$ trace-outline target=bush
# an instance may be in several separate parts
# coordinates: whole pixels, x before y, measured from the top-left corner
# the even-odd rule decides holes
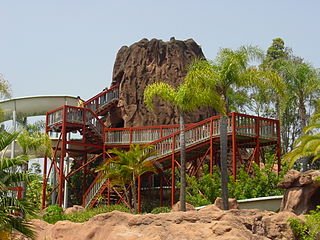
[[[45,221],[51,224],[55,224],[57,221],[68,220],[72,222],[83,222],[87,221],[94,216],[103,213],[111,212],[115,210],[123,212],[132,212],[128,208],[122,205],[117,205],[103,206],[94,208],[90,208],[83,211],[67,214],[63,214],[63,210],[60,206],[56,205],[50,205],[46,210],[46,214],[41,218]]]
[[[152,214],[167,213],[171,211],[171,209],[167,207],[158,207],[154,208],[151,212]]]
[[[279,176],[272,170],[273,155],[266,155],[267,162],[264,168],[260,169],[255,163],[251,164],[254,171],[253,177],[248,175],[245,169],[242,168],[238,169],[236,182],[233,182],[232,176],[229,176],[228,183],[228,187],[229,197],[234,198],[238,200],[252,198],[261,197],[282,195],[284,190],[277,187],[277,184],[282,180],[286,170],[282,171]],[[215,201],[216,198],[221,196],[221,175],[218,167],[214,167],[213,174],[209,174],[207,165],[204,165],[204,170],[202,174],[199,178],[187,176],[187,194],[186,201],[196,207],[211,204]]]
[[[304,222],[299,219],[288,218],[289,224],[297,240],[320,240],[320,206],[318,206],[316,211],[310,211],[310,215],[305,216],[306,220],[305,222]]]
[[[122,205],[112,205],[108,206],[101,206],[99,207],[86,209],[85,211],[82,211],[69,214],[65,214],[65,219],[74,222],[83,222],[87,221],[94,216],[98,215],[98,214],[110,212],[117,210],[118,211],[131,213],[131,210],[128,208]]]
[[[56,222],[61,220],[65,220],[65,216],[63,214],[63,208],[57,205],[51,205],[47,207],[46,212],[43,216],[43,220],[51,224],[57,223]]]

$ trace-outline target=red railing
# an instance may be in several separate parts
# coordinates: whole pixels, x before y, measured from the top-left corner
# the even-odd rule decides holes
[[[135,127],[136,128],[114,128],[105,130],[105,134],[106,144],[112,145],[115,144],[121,145],[136,144],[144,144],[156,141],[164,138],[174,133],[179,133],[179,125],[163,126]],[[264,118],[237,113],[230,113],[229,115],[228,128],[228,134],[232,134],[232,125],[231,116],[234,114],[236,126],[235,129],[237,135],[241,135],[254,137],[258,136],[262,138],[273,139],[277,139],[277,124],[279,124],[278,120]],[[219,123],[220,116],[214,116],[198,123],[186,125],[186,139],[189,141],[197,140],[201,136],[209,137],[210,131],[210,122],[212,122],[212,133],[214,137],[220,135],[220,121]]]
[[[103,135],[104,124],[103,123],[93,111],[89,109],[72,106],[66,105],[63,106],[49,112],[47,112],[47,125],[50,127],[54,126],[58,124],[62,123],[64,111],[66,114],[66,118],[65,118],[67,123],[83,125],[90,126],[95,129],[102,137]]]
[[[119,99],[119,86],[113,86],[113,87],[100,93],[95,96],[84,102],[84,107],[92,110],[93,112],[98,113],[98,112],[109,104],[114,102]]]

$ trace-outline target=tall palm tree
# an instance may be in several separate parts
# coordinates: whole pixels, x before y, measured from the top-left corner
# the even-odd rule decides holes
[[[28,161],[28,157],[24,155],[11,159],[6,158],[3,153],[0,158],[0,231],[9,233],[13,230],[19,231],[29,237],[34,238],[34,234],[31,228],[30,223],[23,217],[27,214],[35,214],[31,203],[26,201],[24,198],[18,199],[12,194],[12,188],[19,186],[21,181],[30,182],[34,178],[26,172],[22,172],[16,171],[16,168],[22,164],[26,163]],[[9,133],[1,130],[0,135],[0,151],[5,151],[10,144],[15,140],[19,133]]]
[[[152,159],[156,154],[153,146],[149,145],[144,146],[131,144],[129,151],[120,149],[115,149],[109,150],[109,154],[114,154],[115,156],[109,159],[102,167],[98,167],[96,171],[105,171],[106,173],[103,177],[110,179],[112,185],[121,185],[125,193],[127,200],[129,200],[127,189],[127,185],[131,185],[133,200],[133,205],[136,213],[138,209],[137,198],[137,189],[136,182],[137,178],[145,173],[150,172],[156,172],[155,163]]]
[[[228,209],[227,168],[227,128],[228,120],[227,113],[236,107],[237,100],[243,96],[244,90],[249,91],[253,91],[254,87],[265,89],[271,88],[276,89],[278,93],[283,93],[284,89],[284,85],[279,75],[274,72],[266,70],[261,70],[248,64],[253,60],[259,60],[263,58],[263,53],[259,48],[249,46],[247,47],[240,47],[239,49],[235,50],[225,48],[220,50],[216,59],[212,62],[204,60],[197,60],[191,65],[185,80],[187,83],[190,89],[195,88],[199,89],[199,87],[204,91],[210,91],[214,96],[218,95],[220,97],[220,101],[215,101],[215,103],[221,104],[215,107],[221,116],[220,123],[220,129],[221,173],[222,193],[223,207],[226,211]]]
[[[187,82],[183,82],[181,85],[176,88],[166,83],[162,82],[157,82],[147,86],[144,92],[144,101],[149,109],[154,109],[153,102],[154,98],[158,97],[176,107],[177,107],[179,115],[180,135],[180,163],[181,167],[180,176],[180,211],[186,211],[186,153],[185,130],[185,114],[197,108],[202,106],[206,106],[210,105],[216,108],[221,112],[225,111],[219,106],[222,106],[221,100],[219,96],[213,92],[211,92],[206,89],[199,89],[194,86],[191,88]]]

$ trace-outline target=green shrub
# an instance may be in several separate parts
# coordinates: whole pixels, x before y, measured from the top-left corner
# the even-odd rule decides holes
[[[95,216],[102,213],[113,212],[111,211],[117,210],[118,211],[131,213],[131,210],[126,207],[127,206],[119,205],[112,205],[108,206],[102,206],[94,208],[89,208],[83,211],[73,213],[69,214],[65,214],[65,219],[74,222],[83,222],[87,221],[94,216]]]
[[[318,206],[316,211],[310,211],[310,215],[305,216],[306,220],[305,222],[304,222],[299,219],[290,218],[288,219],[289,223],[290,226],[297,240],[320,240],[320,206]]]
[[[65,215],[63,215],[63,208],[58,205],[51,205],[47,207],[46,212],[43,216],[43,220],[51,224],[55,224],[56,222],[61,220],[65,220]]]
[[[238,200],[251,198],[282,195],[283,193],[283,189],[277,188],[277,184],[282,180],[286,169],[281,172],[279,176],[272,170],[273,155],[266,154],[266,162],[265,167],[261,170],[255,163],[251,164],[254,171],[253,177],[248,175],[245,169],[242,168],[238,169],[237,175],[237,179],[234,183],[231,175],[229,176],[228,183],[228,187],[229,197],[234,198]],[[221,196],[221,175],[218,167],[214,167],[213,174],[209,174],[207,165],[204,165],[204,170],[199,178],[187,176],[187,194],[186,201],[194,206],[201,206],[211,204],[215,201],[216,198]]]
[[[67,214],[63,214],[63,210],[60,206],[56,205],[50,205],[46,210],[46,214],[41,218],[45,221],[51,224],[55,224],[58,221],[64,220],[68,220],[74,222],[83,222],[87,221],[94,216],[103,213],[111,212],[115,210],[123,212],[126,212],[131,213],[131,210],[126,207],[122,205],[118,205],[102,206],[94,208],[88,208],[83,211]]]
[[[152,214],[167,213],[171,211],[171,209],[167,207],[158,207],[154,208],[151,212]]]

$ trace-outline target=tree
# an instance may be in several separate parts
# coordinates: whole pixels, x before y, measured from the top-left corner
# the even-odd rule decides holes
[[[123,189],[125,193],[127,200],[129,200],[129,195],[127,191],[127,185],[131,185],[131,187],[133,198],[133,204],[136,213],[138,209],[137,200],[137,189],[136,182],[137,178],[144,174],[148,172],[156,172],[155,163],[152,159],[156,154],[153,146],[149,145],[144,146],[138,145],[130,145],[129,151],[120,149],[113,149],[109,151],[110,154],[114,154],[115,156],[107,160],[107,162],[102,166],[97,168],[97,171],[105,171],[106,174],[102,177],[110,179],[111,184],[116,185],[120,185]]]
[[[248,46],[250,47],[241,47],[237,50],[227,49],[228,48],[221,49],[213,63],[205,60],[198,60],[191,65],[185,80],[190,88],[201,89],[196,91],[210,91],[212,96],[219,96],[221,99],[214,102],[219,104],[215,106],[215,108],[221,116],[220,123],[220,143],[222,195],[223,205],[224,209],[228,209],[228,195],[227,182],[228,178],[227,167],[227,129],[228,119],[227,114],[235,105],[242,96],[243,96],[244,90],[251,92],[254,87],[265,90],[271,88],[280,93],[284,91],[284,86],[279,75],[274,72],[267,70],[260,70],[257,68],[249,65],[251,60],[259,60],[263,58],[263,54],[261,50],[255,47]]]
[[[51,156],[51,141],[49,137],[46,133],[44,133],[37,131],[30,131],[24,130],[18,135],[17,139],[18,143],[22,149],[22,154],[31,156],[31,153],[35,157]],[[27,172],[28,168],[28,161],[22,165],[22,170]],[[26,183],[23,183],[22,186],[24,190],[23,193],[23,197],[27,196],[26,195]]]
[[[9,159],[1,155],[0,160],[0,230],[3,232],[9,232],[9,233],[13,230],[19,231],[29,237],[34,238],[34,234],[29,223],[25,218],[26,214],[34,215],[34,211],[31,204],[23,198],[19,199],[12,194],[13,192],[11,189],[15,187],[18,187],[21,181],[29,182],[33,179],[32,176],[25,171],[21,172],[15,170],[19,165],[23,164],[28,161],[28,157],[25,155],[19,156],[13,159]],[[9,133],[1,130],[0,135],[0,151],[5,151],[8,146],[15,140],[19,133]]]
[[[158,97],[176,107],[177,107],[179,115],[180,133],[180,163],[181,167],[180,178],[180,201],[181,211],[186,211],[186,153],[185,130],[185,114],[201,106],[211,105],[217,108],[222,112],[224,111],[218,107],[222,105],[221,102],[221,98],[217,94],[213,94],[205,89],[199,89],[195,86],[191,87],[189,83],[183,82],[180,86],[176,88],[166,83],[162,82],[157,82],[147,86],[144,92],[144,101],[149,109],[153,109],[154,107],[153,102],[154,98]]]
[[[283,160],[287,162],[289,167],[292,167],[296,161],[302,158],[311,159],[313,163],[315,161],[316,161],[320,159],[320,132],[319,134],[320,126],[320,113],[317,113],[313,115],[309,124],[304,130],[305,135],[302,136],[298,138],[295,142],[293,150],[284,155]]]

